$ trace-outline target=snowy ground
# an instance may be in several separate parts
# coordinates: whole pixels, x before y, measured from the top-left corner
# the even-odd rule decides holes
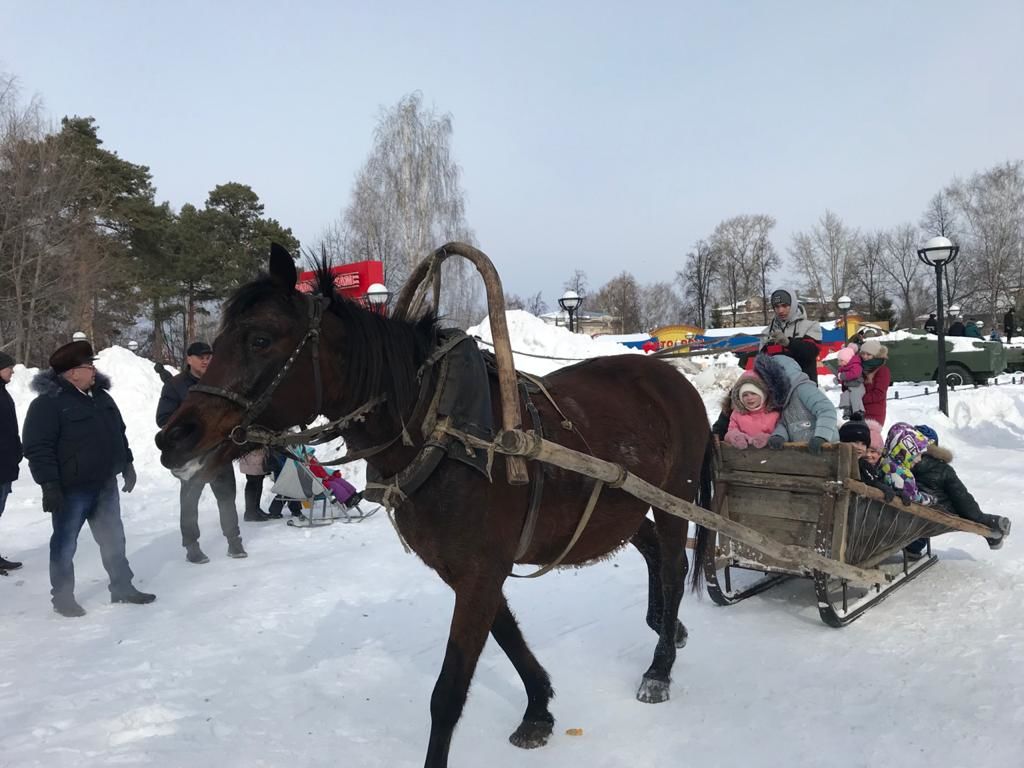
[[[0,766],[417,766],[422,764],[429,726],[429,696],[442,658],[453,599],[445,586],[413,556],[405,554],[383,513],[363,523],[300,531],[280,523],[242,524],[249,560],[228,560],[211,498],[204,497],[201,519],[209,565],[186,564],[177,529],[177,483],[160,467],[152,438],[158,382],[148,363],[117,348],[103,352],[98,366],[115,380],[112,392],[125,414],[140,476],[137,491],[122,498],[129,556],[140,587],[159,595],[153,606],[110,606],[96,546],[84,531],[76,560],[79,599],[90,613],[80,620],[61,619],[49,610],[47,569],[48,521],[26,467],[0,523],[0,553],[25,561],[25,568],[0,581]],[[635,690],[654,649],[655,636],[645,627],[646,577],[641,557],[628,549],[610,562],[506,586],[532,648],[554,678],[556,731],[547,748],[523,753],[505,740],[520,720],[526,700],[514,670],[493,643],[486,647],[452,751],[452,766],[612,766],[697,764],[709,766],[1019,766],[1024,743],[1024,519],[1017,510],[1024,493],[1024,385],[953,392],[950,420],[936,415],[935,396],[890,402],[889,419],[931,423],[957,455],[956,464],[986,510],[1012,516],[1020,532],[999,552],[990,552],[982,539],[958,533],[935,541],[941,563],[845,630],[828,629],[819,620],[810,582],[792,582],[728,609],[688,595],[681,611],[692,638],[676,664],[671,702],[656,707],[635,702]],[[596,348],[561,329],[540,329],[509,315],[516,349],[583,358]],[[730,373],[710,363],[711,373],[696,374],[711,409]],[[22,417],[29,401],[28,372],[19,368],[10,388]]]

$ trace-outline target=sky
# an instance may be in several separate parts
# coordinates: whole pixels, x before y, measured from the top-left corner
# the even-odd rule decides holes
[[[462,168],[468,223],[503,277],[507,293],[543,296],[552,305],[575,268],[585,270],[591,290],[627,269],[642,283],[673,279],[688,250],[725,218],[742,213],[768,213],[779,221],[772,241],[784,254],[794,232],[809,229],[828,207],[853,226],[868,230],[918,220],[930,197],[954,178],[1024,156],[1024,44],[1024,4],[1017,0],[889,2],[532,2],[193,2],[0,0],[0,71],[17,76],[24,96],[39,94],[55,121],[65,114],[94,115],[107,148],[151,169],[159,200],[202,205],[210,188],[231,180],[251,185],[274,216],[310,245],[346,206],[355,175],[371,150],[373,130],[382,108],[417,90],[427,105],[454,118],[453,151]]]

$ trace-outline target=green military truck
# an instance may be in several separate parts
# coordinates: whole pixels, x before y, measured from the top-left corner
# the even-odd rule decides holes
[[[990,378],[1002,373],[1007,369],[1007,350],[1001,342],[980,340],[966,337],[945,337],[946,353],[947,383],[953,386],[959,386],[976,383],[983,384]],[[877,338],[889,349],[888,362],[893,381],[937,381],[938,349],[936,337],[927,335],[922,331],[911,330]],[[831,357],[824,364],[834,372],[837,367],[835,358]],[[1024,368],[1024,350],[1010,350],[1019,354]]]

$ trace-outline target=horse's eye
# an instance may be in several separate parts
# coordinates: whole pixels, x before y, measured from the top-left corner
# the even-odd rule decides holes
[[[254,336],[251,341],[251,344],[253,348],[262,350],[267,348],[271,345],[271,340],[265,336]]]

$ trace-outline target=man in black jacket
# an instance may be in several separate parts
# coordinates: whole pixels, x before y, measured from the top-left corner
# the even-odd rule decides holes
[[[86,614],[74,597],[75,578],[73,560],[81,527],[88,521],[110,580],[109,589],[113,603],[147,604],[156,598],[133,587],[133,575],[125,554],[125,536],[121,518],[116,475],[123,475],[125,492],[131,492],[137,479],[123,421],[114,399],[108,393],[110,380],[95,371],[92,347],[87,341],[75,341],[58,348],[50,358],[50,369],[36,376],[31,386],[40,394],[30,403],[24,426],[24,449],[33,478],[43,488],[43,510],[52,514],[53,533],[50,542],[50,575],[54,610],[63,616],[74,617]]]
[[[212,358],[212,349],[206,342],[196,341],[187,348],[185,369],[165,383],[157,406],[156,421],[158,427],[163,428],[183,402],[189,391],[202,378]],[[228,542],[228,556],[234,558],[244,558],[248,555],[243,547],[240,534],[236,504],[236,489],[234,467],[228,464],[209,482],[217,503],[222,532]],[[208,563],[209,559],[199,547],[198,503],[207,482],[194,478],[181,480],[180,497],[180,528],[188,562],[198,564]]]
[[[1012,338],[1016,329],[1015,309],[1011,306],[1005,314],[1003,320],[1004,332],[1006,344],[1012,342]]]
[[[22,449],[13,399],[5,387],[10,382],[13,372],[14,360],[9,354],[0,352],[0,516],[4,512],[7,498],[11,491],[13,481],[17,479],[19,474],[19,465],[22,458]],[[8,571],[20,568],[23,563],[6,559],[0,554],[0,573],[5,575]]]

